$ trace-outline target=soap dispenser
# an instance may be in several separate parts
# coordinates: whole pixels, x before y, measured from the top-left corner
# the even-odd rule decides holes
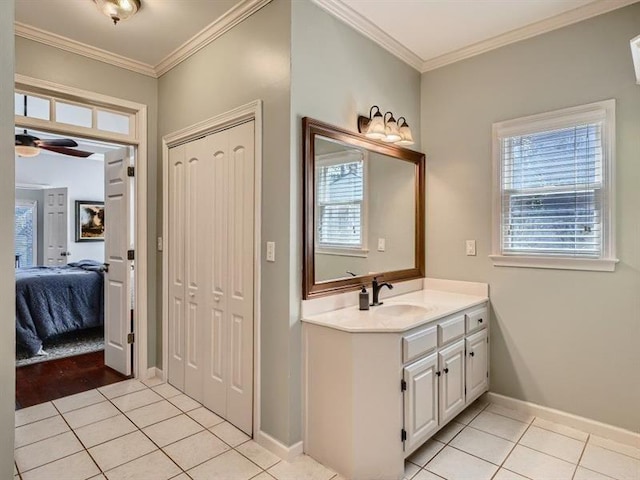
[[[366,287],[363,283],[361,290],[359,294],[359,309],[362,310],[369,310],[369,294],[367,290],[366,291]]]

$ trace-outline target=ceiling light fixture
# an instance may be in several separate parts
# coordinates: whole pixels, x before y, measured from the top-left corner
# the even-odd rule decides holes
[[[405,146],[413,145],[415,143],[412,137],[412,133],[406,121],[405,117],[401,117],[396,121],[391,111],[389,111],[382,115],[379,107],[374,105],[370,110],[369,117],[363,116],[358,116],[358,131],[369,138],[398,145]],[[375,108],[376,112],[373,113]]]
[[[140,0],[94,0],[98,9],[112,20],[115,26],[119,21],[128,19],[135,14],[141,7]]]

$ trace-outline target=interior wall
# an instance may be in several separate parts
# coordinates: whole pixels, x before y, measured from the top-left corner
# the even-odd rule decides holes
[[[35,157],[20,157],[16,159],[16,184],[34,184],[47,185],[51,188],[62,187],[67,187],[67,206],[68,210],[67,221],[67,230],[68,250],[71,254],[67,261],[74,262],[86,259],[96,260],[100,262],[104,262],[104,242],[76,242],[75,227],[75,204],[76,200],[104,202],[104,162],[100,160],[81,159],[65,156],[41,154]],[[21,189],[23,196],[26,192],[39,193],[41,198],[38,204],[38,248],[39,262],[43,261],[43,254],[44,236],[42,198],[43,190],[27,190]]]
[[[302,276],[302,118],[306,116],[353,131],[357,131],[357,116],[361,114],[368,115],[371,105],[379,105],[383,112],[390,110],[396,117],[405,116],[413,132],[416,143],[411,149],[420,150],[420,74],[408,65],[309,1],[293,1],[292,6],[292,27],[291,144],[290,187],[291,193],[290,212],[290,292],[292,329],[296,339],[292,374],[299,386],[301,375],[301,331],[300,316]],[[301,418],[301,387],[292,391],[291,405],[296,406],[296,417]],[[301,428],[291,432],[293,437],[301,436]],[[388,192],[371,192],[373,196],[386,195]]]
[[[15,69],[16,73],[60,84],[107,95],[147,105],[147,139],[148,171],[147,199],[148,217],[147,221],[148,243],[148,272],[149,276],[148,289],[148,367],[156,365],[156,344],[157,326],[161,321],[161,317],[156,311],[156,267],[161,258],[156,247],[157,223],[157,191],[159,166],[157,153],[158,109],[157,79],[143,75],[20,37],[15,37]]]
[[[289,186],[290,106],[290,2],[286,0],[275,0],[159,78],[159,137],[163,136],[258,99],[263,101],[262,196],[262,259],[261,342],[261,394],[262,430],[288,446],[299,439],[300,421],[295,412],[299,410],[299,406],[292,407],[290,399],[293,391],[301,389],[299,379],[292,374],[293,364],[300,360],[291,353],[294,338],[290,326],[291,314],[289,307],[289,252],[290,196]],[[264,262],[265,244],[268,240],[276,243],[276,262]],[[161,335],[158,335],[158,364],[161,364]],[[291,436],[292,424],[298,433]],[[157,204],[163,204],[161,194]]]
[[[427,274],[432,277],[488,282],[493,310],[491,337],[491,391],[580,415],[636,431],[640,429],[640,383],[637,378],[640,360],[640,187],[640,85],[636,86],[629,41],[640,33],[640,4],[636,4],[423,74],[422,78],[422,137],[427,160]],[[491,126],[495,122],[612,98],[616,99],[616,147],[617,255],[620,261],[614,273],[503,267],[493,267],[488,256],[491,250]],[[465,257],[465,239],[477,239],[478,256]]]
[[[14,241],[12,228],[1,228],[0,233],[0,271],[5,272],[0,278],[0,386],[0,432],[2,432],[2,446],[0,450],[0,478],[6,479],[13,478],[14,458],[15,360],[15,284],[13,275],[5,273],[14,271]],[[12,225],[14,217],[14,154],[13,150],[14,122],[14,102],[13,98],[14,72],[14,0],[0,1],[0,159],[2,170],[0,177],[0,222],[4,225]]]

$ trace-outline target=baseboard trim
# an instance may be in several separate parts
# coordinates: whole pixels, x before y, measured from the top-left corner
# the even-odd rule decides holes
[[[150,379],[156,377],[160,378],[164,380],[165,380],[163,376],[163,371],[160,369],[156,367],[152,367],[148,368],[147,373],[145,379]]]
[[[299,441],[291,446],[286,446],[268,434],[262,431],[258,431],[254,438],[254,440],[260,445],[284,460],[289,461],[303,453],[303,442]]]
[[[547,420],[563,424],[579,430],[606,438],[611,440],[638,448],[640,444],[640,433],[635,432],[587,418],[522,400],[517,399],[492,392],[487,392],[485,397],[489,402],[529,414]]]

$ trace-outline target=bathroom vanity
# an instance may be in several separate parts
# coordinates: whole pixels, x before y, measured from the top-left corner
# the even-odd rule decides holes
[[[306,453],[351,480],[402,479],[406,458],[489,388],[489,335],[488,286],[483,284],[425,279],[423,290],[385,299],[383,305],[362,312],[355,306],[303,317],[304,425],[304,445]]]

